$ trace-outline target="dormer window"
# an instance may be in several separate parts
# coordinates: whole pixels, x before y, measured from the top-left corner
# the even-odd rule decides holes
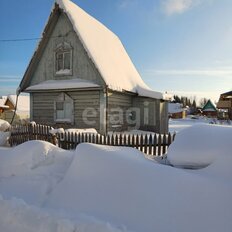
[[[55,50],[55,74],[58,75],[72,75],[72,49],[71,45],[65,42],[64,42],[60,44],[59,44]]]

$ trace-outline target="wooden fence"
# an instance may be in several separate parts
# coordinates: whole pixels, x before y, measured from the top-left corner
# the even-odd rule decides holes
[[[51,142],[53,143],[52,138],[52,136],[49,131],[53,128],[52,127],[44,125],[40,125],[38,124],[34,125],[28,124],[30,125],[16,125],[12,126],[10,132],[11,132],[11,136],[10,137],[9,142],[11,146],[15,146],[23,143],[27,141],[34,140],[41,140]]]
[[[78,133],[70,132],[58,133],[54,135],[50,134],[49,129],[50,131],[51,127],[42,125],[28,125],[26,126],[16,126],[12,127],[11,132],[11,136],[9,141],[11,146],[17,145],[30,140],[42,140],[47,141],[59,146],[61,148],[70,150],[75,149],[78,144],[88,142],[86,143],[91,143],[104,145],[133,147],[149,155],[160,156],[166,153],[168,148],[175,138],[175,134],[155,134],[153,133],[144,135],[124,134],[119,134],[105,135],[86,133]]]

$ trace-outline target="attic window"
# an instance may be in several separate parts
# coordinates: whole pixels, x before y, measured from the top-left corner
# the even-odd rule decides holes
[[[72,48],[68,43],[64,42],[60,44],[59,44],[55,50],[55,74],[58,75],[72,75]]]

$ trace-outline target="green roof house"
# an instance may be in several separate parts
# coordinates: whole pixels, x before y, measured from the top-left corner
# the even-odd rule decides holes
[[[202,109],[203,115],[207,116],[208,117],[217,117],[217,109],[215,105],[214,105],[210,99],[209,99],[203,107]]]

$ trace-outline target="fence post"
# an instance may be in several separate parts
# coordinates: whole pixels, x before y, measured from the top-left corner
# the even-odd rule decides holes
[[[161,154],[161,145],[162,141],[160,140],[162,140],[161,135],[160,133],[158,136],[158,154],[156,155],[160,156]]]
[[[163,134],[163,139],[162,143],[163,141],[163,146],[161,147],[163,147],[162,151],[162,155],[166,153],[166,148],[167,144],[166,139],[166,134]]]
[[[145,133],[144,139],[144,143],[143,147],[144,147],[143,151],[146,155],[147,153],[147,144],[148,138],[147,140],[147,136]]]
[[[148,144],[149,148],[148,151],[149,149],[148,154],[151,155],[152,155],[152,134],[149,135]]]

